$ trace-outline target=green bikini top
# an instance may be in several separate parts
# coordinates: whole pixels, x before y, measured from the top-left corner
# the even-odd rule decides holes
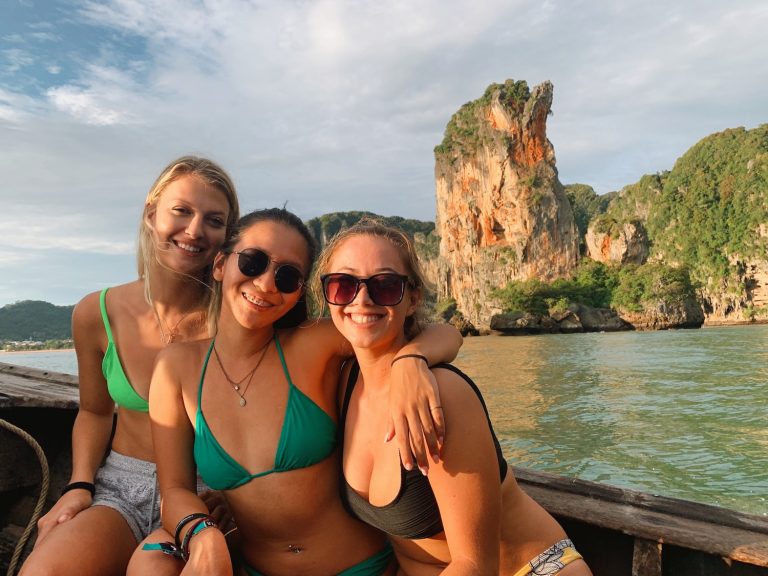
[[[106,308],[105,298],[109,287],[100,292],[100,304],[101,314],[108,341],[108,345],[102,361],[102,372],[107,383],[109,394],[116,404],[124,408],[140,412],[149,412],[148,401],[138,394],[129,381],[123,369],[113,337]]]
[[[293,384],[290,376],[278,338],[275,333],[274,340],[289,388],[288,398],[279,442],[277,447],[273,469],[252,474],[230,456],[216,439],[209,427],[203,414],[201,405],[203,381],[215,340],[211,344],[205,359],[200,378],[195,428],[194,456],[198,472],[207,485],[216,490],[234,489],[262,476],[308,467],[320,462],[333,453],[337,444],[336,424],[328,414]]]

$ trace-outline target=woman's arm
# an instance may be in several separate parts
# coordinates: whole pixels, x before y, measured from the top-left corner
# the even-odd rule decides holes
[[[501,488],[499,466],[487,418],[478,397],[466,381],[448,370],[437,370],[445,416],[450,425],[441,463],[432,468],[429,479],[438,504],[451,557],[450,565],[443,571],[442,575],[499,574],[501,507]]]
[[[426,474],[429,468],[429,453],[436,464],[440,459],[440,452],[445,435],[445,425],[438,386],[429,366],[454,360],[463,342],[463,338],[457,329],[449,324],[433,323],[428,325],[396,354],[392,365],[390,395],[390,422],[385,437],[386,442],[396,438],[404,468],[412,469],[414,457],[422,473]]]
[[[150,389],[150,416],[158,476],[162,500],[161,513],[164,528],[174,535],[179,521],[193,513],[209,514],[205,502],[196,494],[196,470],[193,453],[194,445],[194,428],[186,409],[181,384],[182,375],[186,374],[190,367],[197,364],[189,351],[192,345],[170,345],[159,354],[155,364]],[[216,529],[205,529],[190,540],[190,556],[182,574],[205,574],[231,576],[232,566],[223,533]],[[190,522],[181,531],[180,540],[192,526]]]
[[[439,395],[435,380],[427,366],[454,359],[463,342],[461,335],[454,327],[446,324],[428,324],[422,332],[402,348],[396,356],[415,354],[394,362],[392,373],[392,391],[390,397],[390,420],[387,430],[383,430],[385,442],[396,438],[404,466],[410,470],[415,461],[425,475],[429,468],[429,453],[438,462],[441,444],[445,433]],[[334,359],[348,358],[354,354],[351,345],[338,331],[330,319],[315,319],[305,323],[293,333],[298,337],[308,340],[304,346],[307,361],[317,361],[327,366]],[[426,357],[427,363],[419,357]]]
[[[93,293],[82,299],[73,310],[72,329],[78,365],[80,402],[72,433],[72,471],[69,482],[84,482],[93,483],[110,441],[114,415],[114,403],[109,395],[101,368],[103,356],[103,340],[105,336],[99,305],[99,293]],[[92,504],[92,496],[87,490],[77,489],[65,493],[44,517],[38,521],[38,534],[36,546],[44,539],[53,527],[72,518]]]

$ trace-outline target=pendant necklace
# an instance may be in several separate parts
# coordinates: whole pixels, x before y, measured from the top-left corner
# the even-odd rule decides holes
[[[245,395],[255,372],[261,363],[272,340],[271,336],[260,350],[261,353],[255,365],[240,381],[236,381],[231,378],[225,369],[215,345],[214,346],[214,354],[224,376],[240,399],[238,404],[242,407],[245,407],[247,403]],[[245,381],[246,383],[242,392],[240,392],[241,386]]]
[[[164,328],[164,324],[153,302],[152,307],[160,332],[161,342],[165,345],[175,342],[180,334],[179,327],[186,317],[192,313],[192,310],[185,312],[172,328],[169,328],[166,323]]]

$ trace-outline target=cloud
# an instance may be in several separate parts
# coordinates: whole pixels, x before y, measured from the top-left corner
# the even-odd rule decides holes
[[[509,78],[554,83],[554,114],[547,122],[562,182],[587,182],[603,193],[637,181],[642,174],[669,168],[686,149],[711,132],[738,125],[753,126],[766,121],[763,95],[768,89],[767,49],[768,5],[760,1],[683,0],[673,3],[658,0],[614,2],[422,0],[410,3],[336,0],[293,1],[65,0],[63,17],[54,21],[40,9],[31,9],[27,22],[3,29],[5,75],[0,74],[0,167],[6,179],[0,197],[3,207],[25,204],[12,218],[35,223],[34,235],[15,228],[13,236],[83,257],[77,265],[88,266],[88,254],[121,254],[127,260],[143,198],[156,175],[172,157],[194,152],[220,161],[236,181],[245,209],[285,204],[307,219],[333,210],[364,210],[424,219],[435,217],[433,147],[440,142],[447,120],[464,103],[480,96],[488,84]],[[8,234],[1,235],[0,251],[7,251]],[[5,213],[0,223],[9,227],[12,217]]]

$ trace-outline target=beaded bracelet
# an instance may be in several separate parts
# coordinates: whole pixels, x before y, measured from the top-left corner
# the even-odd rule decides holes
[[[391,365],[393,365],[396,361],[407,358],[417,358],[423,360],[429,366],[429,362],[426,356],[418,354],[404,354],[402,355],[397,356],[391,361]]]
[[[73,482],[67,485],[62,489],[61,494],[62,495],[72,490],[79,489],[83,489],[89,491],[92,497],[95,495],[95,487],[94,483],[81,481]]]

